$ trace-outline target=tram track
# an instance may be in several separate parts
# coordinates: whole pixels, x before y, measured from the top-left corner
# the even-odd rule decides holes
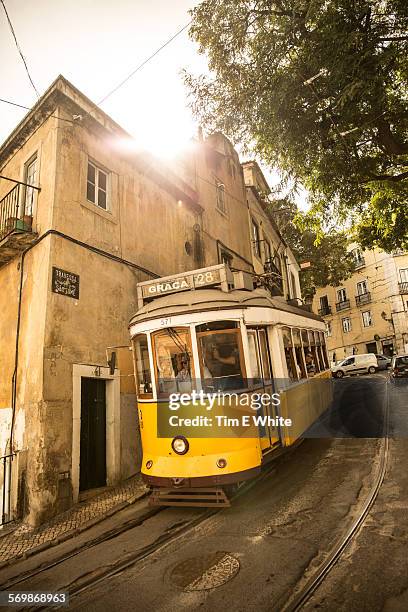
[[[106,567],[79,576],[72,583],[56,588],[57,592],[67,592],[71,599],[129,568],[141,563],[150,557],[176,541],[227,509],[222,507],[218,509],[216,507],[206,509],[197,517],[182,523],[177,523],[170,529],[165,532],[150,544],[143,547],[134,553],[127,555],[125,559]],[[23,584],[59,566],[84,552],[101,545],[131,530],[140,526],[151,518],[169,509],[166,505],[158,507],[151,507],[144,513],[136,519],[128,521],[119,528],[113,529],[103,535],[90,541],[80,548],[34,570],[21,575],[16,579],[12,579],[0,584],[0,589],[9,591],[16,587],[20,590],[30,590],[27,584],[25,589]],[[270,475],[275,469],[275,461],[272,460],[264,466],[260,475],[242,485],[235,494],[231,497],[231,501],[236,500]],[[292,453],[302,441],[299,442],[276,453],[275,460]],[[36,611],[50,609],[46,606],[36,606],[19,608],[27,611],[32,610]],[[53,609],[58,608],[63,606],[53,606]]]
[[[383,435],[379,459],[379,463],[376,477],[368,495],[365,500],[363,506],[358,515],[353,521],[344,534],[339,537],[324,560],[310,578],[305,581],[305,583],[298,588],[295,593],[283,606],[279,608],[279,612],[295,612],[302,609],[305,604],[308,603],[318,588],[328,576],[347,548],[358,535],[368,516],[377,498],[384,480],[388,462],[389,450],[389,442],[388,438],[389,424],[389,411],[388,390],[385,410]]]

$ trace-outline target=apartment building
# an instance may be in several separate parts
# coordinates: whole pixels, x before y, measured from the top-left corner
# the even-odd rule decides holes
[[[313,300],[313,311],[320,314],[325,319],[327,330],[327,345],[331,359],[339,360],[348,355],[370,352],[389,356],[402,352],[408,352],[408,252],[396,252],[389,254],[379,250],[363,251],[354,246],[352,250],[355,263],[355,270],[352,276],[337,287],[329,286],[318,288]]]
[[[269,288],[273,295],[280,296],[294,305],[302,305],[299,277],[300,268],[291,250],[281,235],[268,207],[267,196],[270,192],[270,188],[257,162],[251,161],[242,164],[246,189],[246,194],[248,206],[248,218],[252,251],[252,261],[255,273],[264,277],[263,281]]]

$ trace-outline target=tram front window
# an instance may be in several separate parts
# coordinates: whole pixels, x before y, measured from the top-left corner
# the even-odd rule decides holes
[[[193,369],[190,336],[189,330],[184,328],[167,328],[153,335],[153,346],[157,379],[158,396],[164,397],[174,392],[189,393],[192,391],[192,387]]]
[[[137,393],[139,397],[152,398],[152,385],[149,357],[148,344],[146,334],[141,335],[136,337],[134,341],[134,350],[136,370],[137,388]]]
[[[204,326],[198,326],[197,331],[197,338],[200,355],[201,369],[201,376],[203,380],[203,387],[204,391],[209,392],[223,391],[241,389],[244,385],[244,373],[242,352],[240,340],[240,329],[208,329],[212,324],[208,324]],[[219,328],[219,324],[213,326]],[[199,331],[202,329],[206,329],[206,331]]]

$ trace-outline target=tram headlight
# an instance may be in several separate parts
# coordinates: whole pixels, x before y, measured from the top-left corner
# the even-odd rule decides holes
[[[172,441],[171,445],[174,452],[180,455],[183,455],[187,453],[189,449],[189,444],[186,438],[182,436],[176,436]]]

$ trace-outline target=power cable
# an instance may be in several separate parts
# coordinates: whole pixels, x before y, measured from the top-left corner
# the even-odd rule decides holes
[[[167,46],[186,29],[192,23],[190,21],[180,29],[169,39],[165,42],[152,54],[147,58],[140,64],[124,79],[108,93],[98,102],[98,106],[104,102],[114,93],[120,88],[133,76],[161,51]]]
[[[2,102],[13,106],[31,111],[34,107],[30,107],[16,103],[12,101],[0,98],[0,102]],[[73,122],[75,121],[56,116],[52,114],[47,117],[53,117],[72,124],[75,123]]]
[[[173,41],[184,31],[188,28],[191,23],[191,20],[180,29],[170,38],[166,41],[155,51],[147,58],[141,63],[125,78],[117,85],[104,96],[97,104],[97,106],[101,105],[104,102],[114,93],[120,89],[125,83],[139,71],[161,51],[166,47]],[[86,117],[91,115],[94,109],[93,109],[78,119],[82,122]]]
[[[38,98],[40,98],[40,95],[34,83],[29,71],[27,64],[20,47],[11,21],[9,16],[5,5],[4,0],[1,0],[8,23],[15,42],[15,44],[23,62],[25,69],[31,84]]]

